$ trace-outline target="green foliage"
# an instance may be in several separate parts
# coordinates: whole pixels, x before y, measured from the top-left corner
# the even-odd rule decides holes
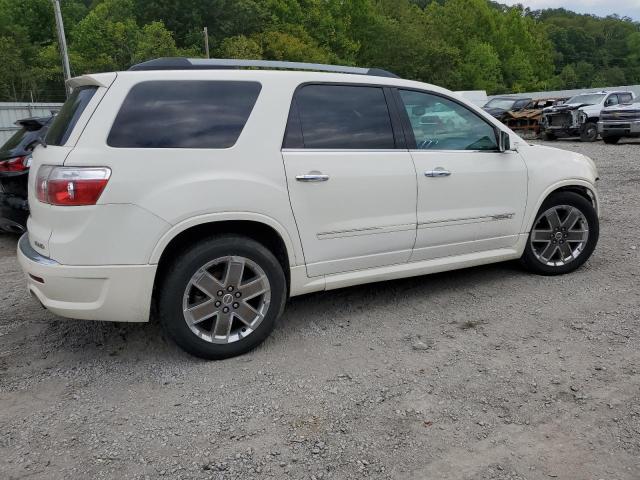
[[[208,27],[211,55],[223,58],[244,58],[336,63],[386,68],[404,77],[429,82],[453,89],[483,89],[493,93],[640,83],[640,23],[616,17],[601,18],[573,13],[562,9],[534,11],[520,7],[509,7],[486,0],[61,0],[73,74],[127,69],[131,64],[162,56],[203,56],[203,27]],[[50,99],[59,100],[63,93],[61,68],[51,0],[0,0],[0,54],[4,64],[0,74],[0,100]]]
[[[258,42],[243,35],[239,35],[225,38],[221,43],[218,49],[218,54],[220,58],[240,59],[262,59],[263,51],[261,46]]]

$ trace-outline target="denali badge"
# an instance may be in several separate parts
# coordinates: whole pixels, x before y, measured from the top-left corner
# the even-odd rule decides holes
[[[45,250],[45,248],[44,244],[41,243],[37,241],[34,241],[35,246],[43,250]]]

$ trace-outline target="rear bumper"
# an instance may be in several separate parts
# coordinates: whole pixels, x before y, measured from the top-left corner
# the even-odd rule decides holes
[[[29,245],[28,233],[20,238],[17,255],[20,264],[27,276],[28,289],[41,303],[46,308],[59,316],[78,319],[129,322],[145,322],[149,320],[149,316],[153,286],[157,265],[87,266],[70,266],[62,265],[51,259],[41,255]]]

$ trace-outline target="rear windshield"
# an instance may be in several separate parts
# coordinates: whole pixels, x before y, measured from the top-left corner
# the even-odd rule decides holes
[[[107,141],[109,146],[120,148],[188,148],[219,149],[232,147],[239,137],[257,100],[261,87],[258,82],[224,81],[188,81],[146,81],[135,85],[127,95],[110,131]]]
[[[9,158],[26,155],[31,149],[32,144],[42,135],[46,133],[47,126],[46,125],[41,128],[43,129],[33,130],[25,128],[24,126],[15,132],[13,136],[0,148],[0,160],[5,160]],[[28,146],[30,150],[26,150]]]
[[[25,139],[27,131],[24,127],[16,131],[13,136],[8,139],[2,147],[0,147],[0,157],[3,157],[10,153],[19,147],[21,147],[21,144]]]
[[[83,86],[74,89],[71,95],[64,104],[60,111],[55,118],[48,131],[45,142],[49,145],[54,145],[61,146],[65,144],[83,112],[97,90],[98,86]]]

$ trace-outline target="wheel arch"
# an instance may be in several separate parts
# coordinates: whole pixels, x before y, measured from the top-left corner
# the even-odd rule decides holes
[[[559,192],[572,192],[580,195],[592,204],[599,218],[600,215],[600,204],[598,194],[593,184],[585,180],[571,179],[556,183],[545,190],[538,200],[535,206],[531,211],[526,224],[526,232],[531,231],[533,224],[540,209],[543,203],[552,195]]]
[[[175,226],[160,239],[151,255],[150,263],[158,265],[155,282],[162,276],[164,267],[168,265],[168,260],[183,248],[205,237],[220,234],[233,234],[244,235],[262,244],[274,254],[282,266],[288,283],[290,283],[290,267],[298,264],[299,254],[295,251],[296,247],[282,225],[270,218],[262,215],[237,213],[235,214],[214,214],[190,219]]]

